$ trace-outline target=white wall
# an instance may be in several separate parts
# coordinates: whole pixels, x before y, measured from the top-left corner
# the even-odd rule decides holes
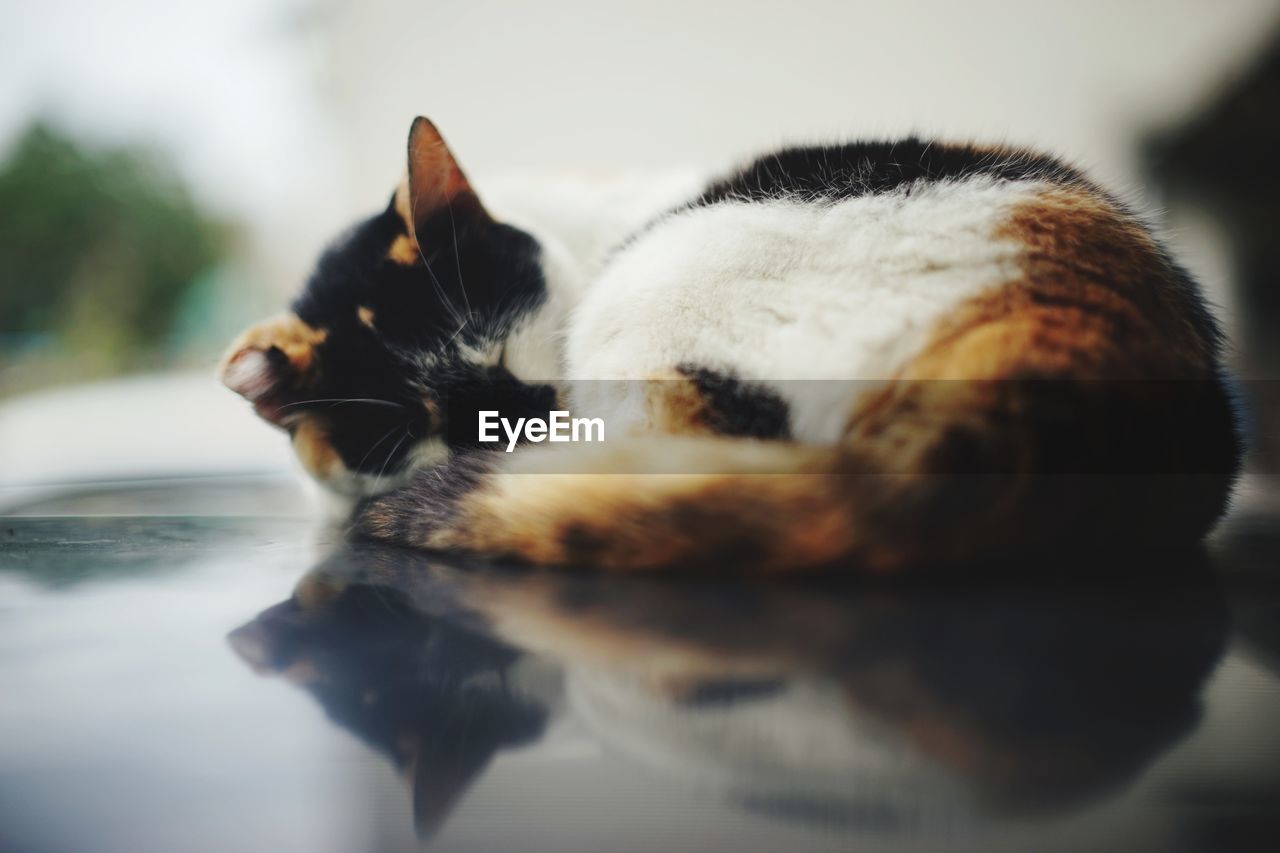
[[[653,165],[716,159],[789,140],[921,130],[1030,143],[1057,150],[1119,178],[1129,174],[1129,146],[1135,132],[1187,109],[1240,66],[1280,18],[1276,0],[1084,0],[1050,3],[1037,0],[973,0],[969,2],[796,0],[774,3],[727,0],[655,0],[651,2],[464,0],[373,0],[332,8],[324,26],[326,85],[345,142],[353,201],[385,186],[395,169],[410,117],[421,111],[436,120],[473,171],[512,167]]]

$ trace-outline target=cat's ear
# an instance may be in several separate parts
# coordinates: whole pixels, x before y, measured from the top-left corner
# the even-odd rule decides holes
[[[411,787],[415,828],[420,841],[425,841],[435,836],[456,807],[462,797],[491,761],[499,746],[490,735],[480,732],[454,732],[447,729],[442,732],[423,732],[401,740],[407,742],[405,768]]]
[[[312,328],[294,314],[286,313],[251,327],[240,335],[228,349],[222,360],[219,373],[224,384],[253,403],[258,414],[272,423],[283,425],[290,416],[301,413],[289,407],[311,381],[316,362],[316,350],[326,337],[324,330]]]
[[[417,117],[411,125],[408,142],[408,177],[405,186],[405,217],[411,233],[415,238],[433,216],[446,210],[456,218],[488,215],[435,125],[424,117]]]

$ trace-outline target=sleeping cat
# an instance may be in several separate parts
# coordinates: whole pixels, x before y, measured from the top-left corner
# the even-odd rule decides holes
[[[531,220],[518,227],[488,212],[433,124],[419,117],[410,131],[407,176],[384,211],[358,224],[327,251],[290,312],[247,330],[228,350],[221,376],[265,418],[288,431],[303,467],[332,490],[358,498],[354,526],[365,535],[414,547],[465,551],[538,563],[625,569],[683,568],[784,571],[853,564],[873,573],[962,563],[1040,548],[1196,540],[1224,509],[1242,449],[1221,361],[1221,334],[1194,282],[1127,207],[1070,166],[1031,151],[915,140],[782,149],[635,219],[627,234],[616,211],[599,210],[603,233],[589,240],[564,238]],[[611,439],[604,445],[525,446],[509,456],[478,445],[477,413],[543,418],[556,407],[603,418]]]

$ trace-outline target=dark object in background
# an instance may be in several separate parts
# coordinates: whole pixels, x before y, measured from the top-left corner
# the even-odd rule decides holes
[[[1149,178],[1164,189],[1168,205],[1201,208],[1219,222],[1230,251],[1240,316],[1237,371],[1253,379],[1270,380],[1280,373],[1280,186],[1280,36],[1278,29],[1247,72],[1224,89],[1202,109],[1178,126],[1154,134],[1144,147]],[[1273,426],[1280,421],[1280,397],[1270,381],[1253,381],[1244,389],[1253,421],[1251,470],[1273,472],[1280,461],[1280,432]]]
[[[1280,248],[1276,238],[1280,223],[1280,109],[1280,31],[1242,79],[1227,87],[1212,102],[1182,125],[1156,135],[1145,147],[1150,175],[1168,190],[1171,202],[1199,205],[1222,222],[1235,262],[1248,354],[1257,366],[1273,369],[1280,364],[1280,342],[1273,333],[1280,318]]]

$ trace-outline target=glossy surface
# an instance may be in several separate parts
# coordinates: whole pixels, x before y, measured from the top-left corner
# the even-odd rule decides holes
[[[1151,555],[1036,567],[1040,582],[1002,578],[903,585],[652,580],[482,568],[384,549],[345,547],[304,519],[151,514],[132,517],[9,517],[0,526],[0,850],[207,851],[520,850],[1270,850],[1280,828],[1280,589],[1271,570],[1280,534],[1267,516],[1233,518],[1203,555]],[[186,484],[171,506],[199,505],[200,484]],[[83,495],[60,509],[84,511]]]

